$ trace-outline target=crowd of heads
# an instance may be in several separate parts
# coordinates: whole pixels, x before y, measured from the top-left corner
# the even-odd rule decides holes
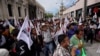
[[[90,25],[94,25],[94,24],[98,26],[100,26],[93,21],[89,20],[88,22],[84,21],[80,23],[72,21],[74,22],[71,22],[71,21],[66,18],[62,18],[64,19],[55,19],[50,21],[46,20],[40,20],[34,19],[36,20],[31,20],[32,23],[34,27],[32,28],[30,33],[32,37],[33,36],[41,36],[42,38],[41,37],[41,42],[43,42],[43,43],[40,44],[44,44],[43,39],[44,39],[44,35],[46,35],[42,33],[45,32],[49,33],[47,31],[49,30],[51,36],[53,41],[55,41],[56,37],[57,37],[59,44],[63,46],[64,47],[66,47],[70,45],[70,38],[75,34],[78,38],[79,39],[80,39],[86,35],[85,32],[86,34],[85,30],[86,28],[86,30],[90,28],[91,29]],[[17,41],[17,37],[19,32],[21,28],[22,27],[19,28],[13,24],[12,25],[16,28],[11,31],[13,32],[10,32],[10,26],[8,25],[4,25],[4,22],[6,21],[0,21],[0,36],[2,36],[2,35],[6,37],[6,39],[10,39],[10,41],[9,40],[6,41],[9,41],[7,44],[6,47],[8,50],[9,48],[7,45],[10,45],[10,42],[13,42],[14,41],[12,40]],[[22,26],[22,25],[24,21],[25,20],[19,20],[20,26]],[[67,19],[67,21],[65,20]],[[13,21],[12,23],[14,23]]]

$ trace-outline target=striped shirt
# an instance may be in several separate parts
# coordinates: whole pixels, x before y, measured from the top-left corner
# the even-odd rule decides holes
[[[53,56],[71,56],[69,52],[70,51],[66,49],[59,45],[58,44],[57,48],[54,53]]]

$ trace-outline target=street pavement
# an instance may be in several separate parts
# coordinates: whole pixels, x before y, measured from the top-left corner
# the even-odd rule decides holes
[[[100,56],[100,43],[98,42],[93,43],[92,45],[88,43],[84,44],[86,45],[86,48],[87,56]],[[40,56],[44,56],[44,54],[42,52]]]
[[[94,43],[91,45],[87,43],[86,46],[87,56],[100,56],[100,43],[94,42],[96,43]]]

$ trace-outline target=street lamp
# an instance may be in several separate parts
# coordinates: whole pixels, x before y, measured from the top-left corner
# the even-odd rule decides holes
[[[63,0],[61,0],[60,8],[58,9],[60,9],[58,14],[60,15],[58,16],[62,18],[63,17],[64,5]],[[57,2],[56,4],[58,4]]]
[[[63,0],[61,2],[60,13],[60,17],[64,16],[63,15],[63,8],[64,4],[63,6]]]
[[[61,0],[60,12],[60,17],[63,18],[63,12],[65,9],[64,5],[63,0]]]

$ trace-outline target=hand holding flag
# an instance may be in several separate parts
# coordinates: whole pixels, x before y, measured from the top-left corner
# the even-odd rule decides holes
[[[18,40],[23,40],[27,45],[30,51],[31,47],[31,44],[32,46],[33,42],[30,35],[31,29],[28,17],[27,15],[26,17],[23,24],[17,37]]]

